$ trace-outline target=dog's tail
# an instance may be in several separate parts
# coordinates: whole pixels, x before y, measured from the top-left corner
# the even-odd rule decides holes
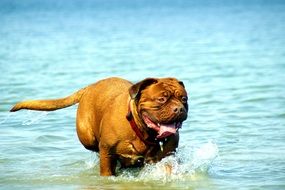
[[[67,107],[75,104],[79,102],[81,98],[84,93],[86,88],[84,88],[80,90],[71,95],[64,98],[48,100],[30,100],[17,103],[10,111],[10,112],[14,112],[23,109],[35,110],[44,111],[51,111]]]

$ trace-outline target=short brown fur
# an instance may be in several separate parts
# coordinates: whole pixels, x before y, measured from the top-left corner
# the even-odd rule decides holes
[[[65,98],[52,100],[33,100],[17,103],[10,111],[16,111],[23,109],[50,111],[70,106],[79,102],[76,121],[77,133],[80,141],[86,149],[99,152],[100,158],[100,174],[104,176],[115,175],[117,161],[119,161],[122,167],[127,167],[143,165],[143,163],[150,163],[159,161],[164,157],[174,152],[178,146],[179,136],[178,132],[164,139],[162,150],[155,138],[156,132],[146,126],[142,118],[142,113],[147,112],[155,120],[165,122],[170,118],[176,117],[182,121],[186,120],[188,108],[187,102],[181,102],[178,96],[187,97],[187,94],[181,82],[173,78],[167,78],[159,79],[149,78],[135,84],[123,79],[117,78],[109,78],[100,81],[78,91],[72,95]],[[143,140],[139,138],[131,127],[129,121],[125,118],[130,110],[137,126],[143,135],[144,139],[152,139],[155,143],[152,145],[146,144]],[[173,93],[173,98],[170,97],[167,106],[158,104],[156,98],[160,97],[165,90]],[[172,113],[175,106],[183,107],[183,114],[179,117]],[[175,93],[180,95],[174,97]]]

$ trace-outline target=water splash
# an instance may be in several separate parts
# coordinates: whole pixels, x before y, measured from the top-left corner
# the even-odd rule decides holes
[[[155,179],[166,182],[168,181],[188,179],[188,177],[191,177],[197,173],[207,173],[211,165],[214,160],[218,155],[218,148],[216,144],[212,142],[207,143],[202,145],[198,148],[192,149],[189,147],[183,147],[179,148],[177,154],[174,156],[170,156],[165,158],[159,162],[155,164],[149,165],[143,168],[138,177],[141,179],[145,179],[147,177],[151,179]]]
[[[209,143],[204,144],[198,149],[194,152],[192,163],[192,165],[195,170],[199,170],[203,172],[208,170],[214,160],[218,155],[218,148],[216,144],[211,141],[207,142]]]
[[[118,170],[118,177],[110,177],[109,179],[113,181],[122,181],[143,182],[158,181],[164,183],[179,180],[179,181],[194,180],[196,175],[201,175],[207,174],[209,169],[212,165],[213,162],[218,155],[218,147],[216,143],[210,141],[196,148],[191,147],[187,146],[183,147],[180,147],[175,155],[166,157],[159,162],[154,164],[148,164],[141,169],[137,168]],[[99,158],[92,156],[90,160],[85,162],[86,168],[90,169],[92,167],[98,167],[99,163]]]
[[[99,154],[97,153],[94,154],[94,152],[91,152],[90,155],[90,159],[86,160],[85,163],[87,169],[90,169],[96,167],[94,166],[99,166]]]

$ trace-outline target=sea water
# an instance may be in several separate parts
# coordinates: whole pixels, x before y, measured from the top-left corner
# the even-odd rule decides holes
[[[285,2],[280,0],[251,1],[241,0],[236,1],[160,0],[156,1],[146,0],[87,0],[83,1],[77,0],[0,0],[0,183],[0,189],[201,189],[285,189],[285,23]],[[87,85],[111,76],[117,76],[136,82],[148,77],[176,77],[184,82],[189,96],[189,116],[180,131],[179,147],[175,155],[164,159],[159,163],[148,165],[141,169],[118,170],[117,177],[100,177],[98,154],[87,151],[80,143],[76,135],[75,122],[77,105],[52,112],[22,111],[9,114],[9,109],[18,101],[30,99],[46,99],[64,97]],[[172,165],[172,173],[166,171],[165,165]]]

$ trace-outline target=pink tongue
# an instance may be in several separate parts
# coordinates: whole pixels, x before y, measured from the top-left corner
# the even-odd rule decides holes
[[[168,136],[172,134],[175,134],[176,133],[176,129],[175,124],[161,124],[160,128],[158,132],[159,133],[157,137],[158,138],[163,138]]]

